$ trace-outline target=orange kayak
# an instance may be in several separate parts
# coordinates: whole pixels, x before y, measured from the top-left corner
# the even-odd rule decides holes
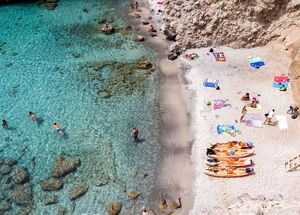
[[[249,141],[250,142],[234,141],[231,141],[227,142],[215,143],[209,144],[209,148],[216,149],[216,150],[220,150],[239,149],[249,149],[253,148],[253,143]]]
[[[254,150],[252,149],[232,149],[225,151],[227,150],[217,150],[208,148],[207,151],[207,156],[211,158],[215,158],[219,160],[225,160],[228,158],[241,158],[249,156],[253,154],[254,152]]]
[[[227,166],[236,167],[244,167],[251,166],[255,163],[254,162],[251,158],[245,158],[231,159],[231,158],[224,160],[220,160],[212,158],[210,158],[206,160],[206,164],[209,166],[214,167],[229,167]]]
[[[204,173],[210,176],[214,177],[229,178],[242,177],[250,175],[254,173],[254,169],[252,168],[235,168],[231,169],[214,167],[211,167],[204,169]]]

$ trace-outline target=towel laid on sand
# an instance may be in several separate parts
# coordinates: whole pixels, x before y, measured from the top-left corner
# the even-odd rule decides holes
[[[219,81],[220,80],[205,79],[204,83],[203,81],[203,86],[207,87],[216,88],[218,87]]]
[[[235,126],[231,125],[218,125],[217,128],[217,132],[218,134],[222,134],[224,133],[234,137],[236,136],[236,133]]]
[[[226,60],[224,52],[214,52],[213,54],[217,62],[222,62],[226,61]]]
[[[230,105],[226,100],[220,99],[215,100],[213,102],[213,106],[214,110],[223,108],[227,108],[231,107],[231,103]]]
[[[246,126],[253,127],[262,128],[263,126],[263,116],[260,114],[246,114],[244,117],[243,122]]]
[[[278,122],[278,126],[281,131],[286,131],[288,130],[288,126],[287,119],[285,115],[276,115],[276,118]]]

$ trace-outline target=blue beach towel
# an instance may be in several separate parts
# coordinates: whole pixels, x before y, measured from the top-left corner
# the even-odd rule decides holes
[[[224,132],[229,130],[230,131],[235,131],[235,126],[231,125],[218,125],[217,128],[217,133],[220,134],[224,133]]]
[[[205,79],[204,83],[203,81],[203,86],[207,87],[216,88],[218,87],[219,80]]]
[[[262,58],[260,57],[253,57],[249,59],[249,62],[251,67],[258,68],[265,65],[265,64]]]
[[[273,87],[275,88],[279,88],[283,87],[287,88],[289,84],[289,82],[277,83],[279,82],[273,82]]]

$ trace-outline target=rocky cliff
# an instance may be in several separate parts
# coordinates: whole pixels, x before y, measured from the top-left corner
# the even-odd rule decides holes
[[[165,5],[164,13],[162,17],[166,24],[167,29],[175,31],[177,35],[176,39],[180,45],[186,48],[203,47],[225,45],[233,47],[251,47],[264,45],[270,41],[278,38],[284,41],[284,31],[296,28],[300,28],[300,0],[209,0],[166,0]]]

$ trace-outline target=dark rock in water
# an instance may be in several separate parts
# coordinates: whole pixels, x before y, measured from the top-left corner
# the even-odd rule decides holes
[[[57,4],[58,0],[42,0],[38,2],[38,6],[44,9],[51,10],[53,10],[59,5]]]
[[[148,61],[142,58],[142,59],[139,60],[137,64],[137,67],[140,69],[148,69],[152,68],[152,64]]]
[[[107,211],[109,214],[110,215],[115,215],[119,214],[122,208],[122,205],[120,203],[116,202],[112,202],[108,204],[107,207]]]
[[[6,195],[5,196],[4,192],[0,192],[0,201],[5,199]]]
[[[102,186],[108,184],[109,180],[109,177],[104,177],[100,176],[96,178],[94,184],[96,186]]]
[[[18,163],[18,161],[11,157],[9,157],[5,159],[4,163],[10,166],[12,166]]]
[[[14,215],[29,215],[32,209],[30,208],[32,207],[26,207],[22,208],[15,213]]]
[[[24,205],[29,205],[31,203],[32,199],[32,191],[31,186],[27,183],[23,185],[21,185],[15,188],[12,195],[12,199],[15,204],[23,206]]]
[[[176,33],[170,30],[165,30],[164,33],[166,35],[166,39],[170,41],[176,41]]]
[[[1,213],[2,212],[3,212],[7,211],[11,209],[11,202],[5,200],[1,202],[0,203],[0,215]]]
[[[11,166],[5,164],[1,166],[0,169],[0,174],[3,175],[9,174],[12,170]]]
[[[56,195],[52,195],[44,197],[44,201],[45,205],[49,205],[58,203],[58,199]]]
[[[18,167],[12,171],[11,175],[12,179],[15,183],[20,184],[25,182],[29,179],[29,175],[27,169],[20,167]]]
[[[0,159],[0,165],[4,164],[4,159]],[[0,152],[2,152],[1,149]]]
[[[99,92],[101,96],[101,97],[106,98],[110,98],[112,95],[110,91],[108,90],[102,89],[104,90],[99,91]]]
[[[43,191],[51,191],[58,190],[62,188],[64,183],[63,182],[61,179],[53,178],[51,178],[47,180],[42,180],[40,183],[40,185]]]
[[[169,60],[174,60],[178,58],[181,53],[180,48],[176,46],[175,47],[175,48],[171,50],[167,56]]]
[[[103,23],[105,24],[101,24],[100,31],[106,34],[110,34],[114,33],[115,30],[113,26],[111,25],[113,24],[107,23]]]
[[[135,199],[140,195],[141,195],[141,192],[129,191],[127,191],[127,195],[130,200],[134,200]]]
[[[75,185],[74,187],[69,190],[69,198],[72,200],[74,200],[82,196],[88,191],[88,187],[86,187],[82,185]]]
[[[58,209],[56,214],[59,215],[63,215],[67,214],[67,209],[63,207],[62,207],[58,208]]]
[[[65,158],[62,156],[57,156],[55,165],[54,166],[51,173],[52,177],[58,178],[66,175],[73,171],[75,171],[80,165],[80,159],[76,158],[72,158],[68,157],[69,158]]]

